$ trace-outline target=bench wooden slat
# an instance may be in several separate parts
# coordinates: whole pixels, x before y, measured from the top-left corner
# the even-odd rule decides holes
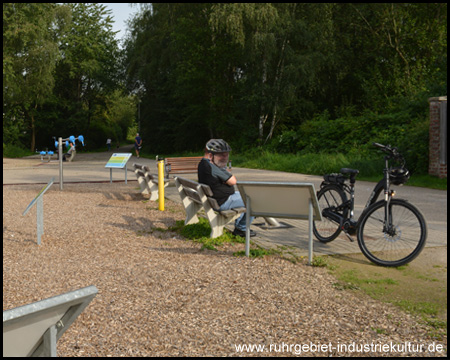
[[[238,213],[239,214],[245,212],[246,212],[246,208],[244,207],[240,207],[238,208],[233,208],[232,210]]]
[[[215,211],[219,211],[220,206],[218,205],[217,200],[211,197],[208,197],[208,200],[211,206]]]
[[[149,172],[150,170],[149,166],[137,163],[133,163],[133,167],[135,170],[138,169],[144,171]]]
[[[194,160],[190,160],[185,158],[178,158],[178,160],[174,161],[173,160],[171,161],[167,159],[166,163],[173,166],[192,166],[199,163],[200,162],[202,158],[200,156],[199,158]]]
[[[204,184],[200,184],[202,188],[203,191],[205,192],[206,196],[211,197],[213,196],[213,193],[211,189],[208,185]]]
[[[228,217],[235,216],[233,215],[244,213],[242,212],[246,212],[246,208],[232,208],[234,209],[226,210],[219,211],[220,214],[225,216]]]
[[[236,212],[231,209],[230,210],[226,210],[220,211],[220,214],[226,217],[231,217],[237,214],[236,213]]]
[[[202,204],[202,202],[200,196],[196,190],[186,187],[183,188],[183,189],[185,193],[189,198],[197,203]]]
[[[195,181],[180,177],[178,177],[179,182],[186,188],[187,187],[196,190],[199,183],[195,182]]]
[[[177,170],[171,170],[169,171],[167,176],[170,176],[172,174],[187,174],[196,172],[197,170],[194,171],[193,169],[179,169]]]
[[[172,158],[168,157],[164,159],[169,163],[172,163],[180,161],[180,159],[182,159],[181,161],[198,161],[198,162],[204,157],[200,156],[195,156],[197,157],[174,157]]]
[[[136,174],[140,176],[145,177],[145,173],[141,170],[135,170]]]
[[[147,173],[148,178],[154,183],[158,184],[159,182],[159,178],[157,174],[153,174]]]

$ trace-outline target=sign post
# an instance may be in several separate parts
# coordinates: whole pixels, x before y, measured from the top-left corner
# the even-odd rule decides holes
[[[127,168],[126,166],[128,161],[132,155],[132,153],[114,153],[108,161],[106,165],[105,164],[105,168],[110,168],[110,183],[112,183],[112,169],[124,169],[125,171],[125,184],[127,184]]]
[[[26,215],[31,208],[36,204],[37,216],[37,242],[39,246],[41,243],[41,237],[44,232],[44,222],[43,199],[43,194],[50,188],[54,181],[53,177],[48,184],[42,189],[30,203],[25,210],[22,215]]]

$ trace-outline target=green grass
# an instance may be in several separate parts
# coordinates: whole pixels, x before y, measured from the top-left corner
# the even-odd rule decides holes
[[[350,256],[325,256],[314,258],[314,265],[327,268],[337,281],[332,285],[339,290],[348,290],[364,293],[377,300],[391,303],[405,311],[420,317],[422,321],[434,329],[432,336],[439,338],[446,336],[447,328],[447,295],[446,266],[430,266],[425,269],[415,262],[396,268],[385,268],[374,265],[365,261],[363,255],[357,254]]]
[[[211,228],[207,220],[203,218],[199,218],[199,222],[197,224],[193,224],[184,226],[183,221],[178,221],[177,224],[178,232],[184,237],[195,242],[202,244],[202,249],[205,249],[217,251],[217,247],[221,246],[225,243],[244,243],[245,239],[241,237],[235,236],[228,232],[229,231],[224,231],[223,235],[216,238],[211,238],[209,237],[211,230]]]
[[[270,255],[279,255],[280,253],[281,252],[271,249],[258,248],[254,249],[249,249],[249,257],[252,258],[262,257]],[[239,251],[234,253],[233,255],[236,256],[245,256],[245,250],[241,251]]]
[[[245,244],[245,238],[233,235],[225,229],[224,234],[216,238],[209,238],[211,228],[207,220],[203,218],[199,218],[199,222],[195,224],[185,225],[183,221],[177,221],[176,226],[170,229],[170,230],[179,232],[184,237],[192,241],[202,244],[202,250],[206,249],[216,251],[226,243],[234,243]],[[272,255],[279,254],[279,251],[275,250],[269,250],[258,247],[259,248],[250,248],[249,258],[263,257],[267,255]],[[245,256],[245,251],[235,251],[232,256]]]

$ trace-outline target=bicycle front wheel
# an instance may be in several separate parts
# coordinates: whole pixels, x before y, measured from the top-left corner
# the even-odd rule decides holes
[[[389,209],[390,221],[385,221],[385,201],[383,200],[371,205],[361,218],[357,236],[359,246],[364,255],[371,261],[382,266],[400,266],[410,262],[419,255],[425,245],[427,234],[427,227],[425,219],[418,209],[407,201],[399,199],[391,199]]]
[[[348,209],[344,204],[348,201],[345,192],[339,187],[335,185],[327,185],[320,190],[317,195],[319,208],[322,213],[322,221],[313,221],[313,231],[316,238],[323,243],[329,242],[335,239],[340,233],[343,220],[347,218]]]

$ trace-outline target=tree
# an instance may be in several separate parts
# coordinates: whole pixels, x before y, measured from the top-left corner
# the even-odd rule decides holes
[[[156,3],[144,8],[131,25],[131,34],[126,45],[128,85],[130,89],[140,89],[143,131],[156,151],[170,152],[195,149],[199,149],[208,137],[222,137],[230,140],[234,148],[270,145],[280,133],[297,134],[302,124],[318,117],[331,122],[349,116],[357,117],[371,111],[378,112],[395,111],[392,106],[403,101],[413,102],[432,88],[446,89],[446,4],[378,4],[244,3],[184,4]],[[392,116],[401,123],[405,116]]]
[[[68,14],[67,9],[54,4],[44,3],[37,4],[31,3],[3,3],[3,71],[4,85],[3,89],[4,103],[4,112],[11,119],[23,113],[24,126],[32,131],[29,146],[31,151],[35,151],[36,137],[36,123],[35,119],[38,109],[52,92],[54,84],[53,72],[59,55],[57,39],[67,20]],[[11,126],[12,121],[6,121],[3,126]]]
[[[308,98],[312,92],[319,88],[316,79],[335,48],[329,46],[331,35],[332,6],[328,4],[247,4],[215,4],[211,16],[211,24],[214,32],[224,32],[244,48],[245,59],[239,80],[246,83],[245,93],[249,104],[258,114],[258,138],[261,143],[271,139],[278,124],[289,118],[289,113],[295,105],[301,112],[301,104],[298,97]]]
[[[111,11],[106,9],[105,5],[98,4],[72,3],[72,25],[70,31],[66,33],[61,42],[62,57],[57,66],[58,96],[63,98],[66,105],[67,116],[65,121],[74,123],[78,130],[88,132],[90,128],[93,114],[96,106],[104,104],[104,95],[114,91],[117,87],[119,80],[119,55],[118,44],[112,29],[112,22]]]
[[[129,87],[143,89],[141,108],[141,131],[152,144],[152,149],[169,151],[191,149],[201,149],[209,137],[223,136],[225,127],[225,119],[232,108],[227,106],[230,97],[225,89],[232,81],[233,76],[230,70],[230,59],[233,54],[229,47],[223,48],[222,39],[212,36],[209,25],[210,4],[153,4],[152,8],[144,11],[133,21],[131,35],[127,43]]]
[[[383,105],[386,99],[396,96],[404,96],[410,99],[419,92],[424,91],[431,79],[435,77],[437,71],[442,71],[442,65],[446,64],[446,38],[447,4],[417,3],[391,3],[387,4],[359,4],[351,5],[353,11],[355,28],[359,33],[359,41],[366,43],[364,49],[373,57],[365,77],[365,83],[366,91],[372,93],[372,98]]]

